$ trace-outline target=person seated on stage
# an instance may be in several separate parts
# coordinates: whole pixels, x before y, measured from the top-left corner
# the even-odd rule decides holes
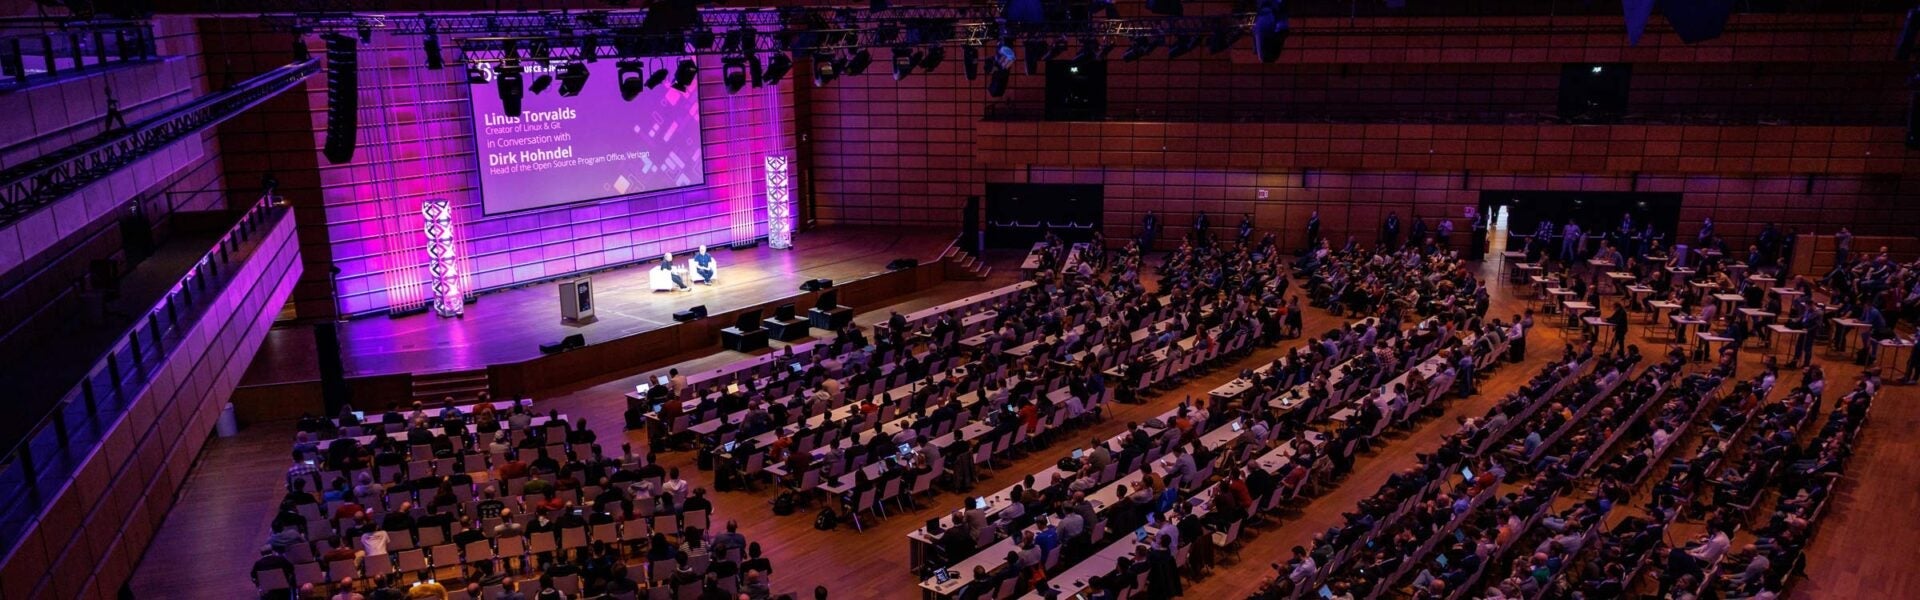
[[[716,272],[716,263],[713,257],[709,254],[705,245],[700,245],[692,259],[693,268],[698,275],[701,283],[711,285]]]
[[[683,291],[691,290],[691,288],[680,274],[673,269],[673,258],[671,253],[665,253],[658,269],[667,273],[671,278],[672,282],[676,289]]]

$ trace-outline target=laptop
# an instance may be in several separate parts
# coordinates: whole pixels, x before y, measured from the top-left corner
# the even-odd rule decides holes
[[[1145,542],[1149,538],[1149,534],[1144,526],[1135,530],[1135,535],[1134,533],[1137,542]]]
[[[1470,467],[1462,467],[1461,473],[1466,480],[1472,480],[1476,477],[1474,473]]]
[[[897,450],[898,450],[897,455],[902,456],[906,455],[912,451],[910,444],[903,443],[898,445]]]
[[[659,375],[655,379],[656,385],[665,386],[670,385],[670,375]]]
[[[971,502],[971,508],[979,510],[986,510],[988,507],[988,503],[985,497],[974,497]]]
[[[737,383],[733,383],[728,385],[725,389],[727,394],[737,394],[741,391],[741,386]]]
[[[802,374],[805,370],[804,365],[798,362],[789,363],[789,370],[794,374]]]
[[[1230,425],[1231,431],[1237,433],[1243,431],[1243,423],[1239,420],[1234,420]]]
[[[721,452],[731,454],[738,444],[738,440],[734,441],[728,441],[721,446]]]
[[[1075,449],[1072,453],[1072,459],[1077,461],[1082,460],[1085,452],[1083,449]]]
[[[1323,585],[1318,591],[1319,596],[1322,598],[1333,598],[1333,593],[1329,586]]]
[[[636,386],[636,394],[642,396],[646,396],[652,385],[647,383],[642,383],[637,385]]]

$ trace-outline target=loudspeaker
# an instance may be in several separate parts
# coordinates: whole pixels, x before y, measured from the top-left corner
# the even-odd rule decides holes
[[[1911,92],[1910,98],[1905,145],[1908,150],[1920,150],[1920,92]]]
[[[344,376],[344,366],[340,352],[340,346],[336,324],[331,321],[314,324],[314,333],[318,363],[321,379],[323,403],[329,414],[337,414],[340,409],[350,403],[350,392]]]
[[[704,318],[708,316],[707,308],[703,305],[698,305],[686,310],[677,312],[673,314],[673,319],[677,322],[686,322]]]
[[[326,135],[322,152],[329,162],[336,164],[351,162],[356,147],[358,98],[357,61],[357,39],[337,34],[327,34],[322,37],[326,45],[327,99],[328,103]]]
[[[831,279],[820,278],[803,282],[800,287],[801,291],[814,292],[834,287]]]
[[[582,348],[586,345],[583,334],[573,334],[565,337],[557,343],[551,344],[543,344],[538,347],[543,354],[552,354]]]
[[[914,268],[918,266],[918,260],[913,258],[896,258],[887,265],[887,270],[899,270],[903,269]]]
[[[1689,44],[1715,39],[1722,34],[1729,17],[1734,0],[1661,0],[1658,5],[1661,11],[1682,41]]]

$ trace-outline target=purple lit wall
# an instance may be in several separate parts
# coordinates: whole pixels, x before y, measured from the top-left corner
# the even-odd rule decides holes
[[[691,187],[490,217],[482,215],[468,93],[496,94],[494,86],[469,87],[449,43],[446,70],[427,70],[418,38],[381,35],[361,47],[360,145],[351,164],[320,167],[328,243],[339,272],[336,283],[339,311],[352,314],[420,308],[430,299],[420,207],[427,198],[447,198],[454,206],[454,223],[460,229],[463,287],[483,292],[658,257],[663,253],[766,235],[764,156],[771,153],[791,155],[794,145],[791,87],[748,88],[730,95],[721,82],[718,59],[701,58],[700,119],[704,149],[704,183]],[[325,86],[309,86],[316,151],[324,137]],[[596,77],[588,81],[581,95],[618,95],[615,80]],[[664,93],[665,86],[644,93]]]

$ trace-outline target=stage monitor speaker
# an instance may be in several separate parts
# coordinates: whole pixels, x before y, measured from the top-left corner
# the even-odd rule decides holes
[[[801,291],[816,292],[834,287],[831,279],[820,278],[803,282],[800,287]]]
[[[897,270],[914,268],[918,266],[918,260],[913,258],[903,258],[896,258],[887,265],[887,270]]]
[[[675,312],[672,318],[677,322],[686,322],[704,318],[708,316],[707,308],[703,305],[697,305],[687,310]]]
[[[356,147],[358,101],[357,42],[353,37],[336,34],[326,34],[323,38],[326,44],[327,122],[323,153],[330,163],[338,164],[351,162]]]
[[[573,334],[565,337],[559,342],[552,344],[543,344],[538,347],[543,354],[552,354],[582,348],[586,345],[583,334]]]
[[[334,322],[328,321],[314,325],[314,334],[322,385],[323,403],[329,414],[337,414],[340,409],[350,404],[350,392],[344,374],[344,365],[341,355],[338,331]]]

